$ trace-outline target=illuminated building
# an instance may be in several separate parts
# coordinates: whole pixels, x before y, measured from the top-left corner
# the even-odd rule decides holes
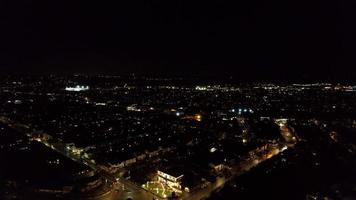
[[[196,114],[194,117],[195,120],[199,122],[202,121],[202,116],[200,114]]]
[[[182,188],[181,183],[182,183],[182,179],[184,175],[171,175],[158,170],[157,172],[158,178],[158,182],[162,183],[173,189],[175,191],[180,193],[182,192]]]
[[[138,106],[136,104],[132,104],[134,105],[127,106],[127,111],[134,111],[139,112],[142,110],[136,107]]]
[[[68,91],[75,91],[73,92],[85,91],[89,90],[89,86],[82,86],[78,85],[74,87],[66,87],[65,90]]]
[[[187,115],[183,117],[183,119],[194,120],[200,122],[202,121],[202,115],[200,114],[196,114],[194,115]]]

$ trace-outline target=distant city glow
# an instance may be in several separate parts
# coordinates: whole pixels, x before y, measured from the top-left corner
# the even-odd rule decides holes
[[[85,91],[89,90],[89,86],[82,86],[78,85],[74,87],[66,87],[65,90],[68,91],[75,91],[73,92]]]
[[[356,121],[352,114],[355,113],[353,86],[334,85],[286,84],[279,85],[258,83],[237,85],[231,84],[198,86],[184,83],[171,85],[166,81],[152,82],[150,78],[147,86],[144,79],[126,77],[115,80],[98,78],[98,82],[92,76],[72,79],[55,77],[48,81],[39,80],[29,84],[13,85],[11,81],[1,87],[3,93],[0,120],[0,152],[24,151],[28,155],[38,157],[37,148],[31,148],[39,143],[44,151],[55,152],[49,157],[44,157],[43,167],[50,167],[51,174],[56,175],[57,169],[64,170],[69,169],[68,178],[74,177],[79,183],[60,185],[54,189],[54,195],[61,194],[68,196],[80,192],[86,197],[90,194],[99,194],[97,198],[122,199],[147,197],[147,199],[202,199],[211,195],[226,186],[238,190],[244,187],[244,181],[251,182],[279,172],[294,174],[295,170],[284,170],[290,166],[303,166],[307,177],[320,168],[315,166],[327,167],[339,160],[347,161],[356,151],[353,133],[356,127]],[[266,191],[277,185],[260,184]],[[35,166],[34,172],[41,174],[45,168]],[[322,175],[328,178],[328,172],[339,173],[331,168]],[[13,167],[13,174],[18,173],[17,167]],[[88,86],[77,83],[90,83],[90,91]],[[306,176],[298,185],[308,180]],[[286,189],[276,187],[276,192]],[[3,163],[7,165],[9,160],[3,159]],[[70,169],[79,166],[80,171]],[[52,176],[47,184],[53,184]],[[245,176],[246,180],[239,179],[238,176]],[[11,182],[9,192],[13,190]],[[346,166],[351,163],[341,162]],[[303,175],[303,170],[297,175]],[[26,162],[29,166],[34,163]],[[273,159],[264,164],[269,159]]]

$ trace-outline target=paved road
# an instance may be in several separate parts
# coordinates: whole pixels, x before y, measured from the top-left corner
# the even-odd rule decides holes
[[[231,170],[232,174],[230,177],[218,177],[216,181],[207,187],[198,191],[183,195],[181,199],[188,200],[200,200],[208,197],[212,194],[211,193],[221,188],[228,182],[234,178],[243,174],[247,172],[261,163],[277,155],[281,152],[285,150],[286,150],[286,146],[280,145],[281,146],[277,145],[275,146],[271,146],[266,150],[265,154],[262,154],[258,157],[253,158],[255,159],[246,158],[245,161],[241,162],[237,165],[233,166]],[[253,151],[256,153],[260,151],[261,150],[257,149]]]
[[[55,141],[50,143],[46,141],[43,141],[37,138],[36,142],[37,141],[57,152],[74,161],[78,163],[86,166],[97,172],[104,178],[109,182],[112,188],[112,195],[105,195],[104,199],[121,199],[125,200],[129,198],[136,200],[145,200],[160,199],[151,193],[139,187],[128,180],[123,179],[117,180],[115,176],[103,170],[94,163],[89,159],[79,156],[66,149],[64,144],[59,141]],[[22,133],[31,138],[33,138],[33,135],[41,133],[43,132],[36,132],[32,130],[27,126],[22,124],[16,123],[4,117],[0,117],[0,122],[5,124],[19,132]],[[121,187],[117,187],[118,184]]]
[[[161,199],[149,192],[127,180],[123,179],[118,180],[111,174],[103,170],[90,160],[79,156],[65,149],[65,145],[57,141],[50,144],[45,141],[37,140],[48,147],[73,160],[74,161],[87,166],[96,171],[112,184],[112,194],[102,198],[106,200],[118,200],[122,199],[125,200],[129,198],[136,200],[144,200]],[[287,146],[282,145],[268,146],[269,149],[264,149],[264,154],[257,154],[262,151],[259,149],[254,150],[254,155],[260,155],[259,157],[249,158],[248,157],[242,162],[231,168],[232,176],[228,177],[218,177],[215,182],[203,189],[197,190],[196,192],[184,193],[181,199],[186,200],[200,200],[210,196],[211,193],[222,187],[230,180],[245,173],[254,167],[287,149]],[[31,130],[29,127],[25,125],[15,123],[4,117],[0,117],[0,121],[32,138],[32,134],[37,134]],[[283,136],[288,147],[293,147],[297,141],[291,131],[285,124],[278,121],[281,129],[281,135]]]
[[[254,155],[260,155],[259,157],[251,158],[246,158],[246,160],[232,167],[231,172],[232,172],[232,176],[228,178],[223,177],[219,177],[213,184],[205,188],[189,194],[184,194],[181,199],[188,200],[200,200],[210,196],[211,193],[222,187],[230,180],[245,173],[254,167],[258,166],[261,163],[275,156],[284,151],[288,148],[294,147],[298,140],[296,136],[288,125],[286,120],[280,120],[276,119],[275,123],[280,126],[280,133],[285,141],[285,145],[281,145],[271,146],[262,154],[257,154],[259,149],[254,150]]]

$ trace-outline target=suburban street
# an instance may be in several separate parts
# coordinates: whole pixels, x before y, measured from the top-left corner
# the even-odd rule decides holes
[[[250,152],[249,155],[256,155],[252,158],[248,155],[244,161],[237,164],[231,167],[231,176],[227,177],[218,177],[215,182],[202,189],[189,193],[184,193],[179,199],[190,200],[199,200],[210,196],[211,193],[223,187],[226,183],[232,179],[245,173],[251,169],[257,166],[261,163],[277,155],[290,147],[294,146],[297,140],[284,121],[275,121],[280,126],[281,134],[285,140],[285,145],[277,144],[267,146],[267,148],[258,148]],[[161,199],[150,192],[145,190],[128,180],[122,178],[116,179],[118,178],[100,168],[93,161],[89,159],[74,153],[69,149],[65,148],[65,145],[58,141],[49,143],[48,141],[37,139],[35,140],[39,142],[59,153],[76,162],[84,165],[99,173],[111,186],[111,191],[92,199],[125,199],[149,200],[156,199]],[[0,117],[0,122],[4,123],[31,138],[38,133],[32,132],[28,126],[12,122],[12,121],[4,117]]]
[[[41,143],[55,151],[76,162],[84,165],[90,168],[98,173],[110,183],[111,187],[111,194],[107,194],[109,193],[105,191],[105,195],[101,195],[97,197],[93,197],[93,199],[130,199],[145,200],[160,199],[144,189],[139,187],[132,183],[128,180],[122,179],[117,179],[113,175],[106,172],[99,167],[89,159],[79,156],[66,149],[64,144],[63,144],[58,141],[51,143],[41,140],[35,140]],[[36,132],[31,131],[28,126],[12,122],[11,120],[4,117],[0,117],[0,122],[1,122],[18,131],[18,132],[22,133],[31,138]]]

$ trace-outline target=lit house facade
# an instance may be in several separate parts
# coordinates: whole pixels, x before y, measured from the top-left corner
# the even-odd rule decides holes
[[[157,172],[158,178],[158,182],[165,184],[171,188],[176,192],[181,193],[182,191],[182,179],[184,175],[175,176],[173,175],[168,174],[158,170]]]

